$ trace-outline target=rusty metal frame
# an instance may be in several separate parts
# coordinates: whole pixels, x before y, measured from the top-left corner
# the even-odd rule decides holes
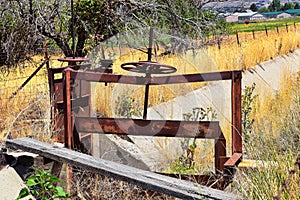
[[[67,67],[63,72],[64,104],[65,147],[72,148],[76,145],[72,133],[77,132],[111,134],[144,135],[171,137],[193,137],[200,138],[215,139],[215,164],[216,174],[234,175],[234,169],[242,159],[242,128],[241,97],[241,89],[242,71],[239,70],[207,73],[191,74],[156,77],[131,76],[125,75],[118,75],[91,71],[79,72]],[[140,85],[155,85],[176,84],[196,82],[203,82],[227,80],[231,80],[232,132],[232,156],[227,157],[226,148],[226,141],[218,122],[193,122],[168,120],[163,123],[158,120],[134,119],[120,119],[102,118],[80,117],[73,117],[72,108],[72,104],[71,83],[73,79],[80,80],[84,80],[88,82],[95,82],[114,83]],[[130,129],[130,125],[139,124],[139,126],[145,126],[150,123],[162,129],[159,133],[155,129],[152,131],[140,129],[138,130]],[[122,130],[117,127],[120,123],[127,126],[127,131]],[[209,131],[207,124],[213,124],[214,131]],[[189,130],[196,129],[198,130],[198,135]],[[101,131],[94,127],[101,127]],[[185,126],[191,128],[181,128]],[[180,128],[181,132],[177,130]]]

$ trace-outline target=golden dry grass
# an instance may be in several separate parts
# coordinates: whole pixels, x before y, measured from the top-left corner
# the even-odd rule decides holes
[[[236,36],[233,35],[229,37],[224,39],[220,51],[217,46],[212,46],[207,48],[209,54],[213,59],[218,67],[219,70],[242,69],[246,69],[259,63],[273,59],[277,56],[289,54],[298,48],[300,44],[300,32],[298,31],[291,30],[287,33],[285,28],[279,29],[279,35],[276,30],[272,30],[268,32],[268,38],[264,32],[255,32],[255,39],[253,39],[252,33],[239,33],[240,45],[237,44],[236,40]],[[296,29],[300,30],[300,26],[298,24]]]

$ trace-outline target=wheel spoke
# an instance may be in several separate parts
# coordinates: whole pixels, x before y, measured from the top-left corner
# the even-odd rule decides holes
[[[168,65],[162,64],[156,63],[158,62],[141,61],[139,62],[135,62],[123,63],[121,66],[121,68],[125,70],[139,73],[154,74],[166,74],[173,73],[177,71],[176,68]]]

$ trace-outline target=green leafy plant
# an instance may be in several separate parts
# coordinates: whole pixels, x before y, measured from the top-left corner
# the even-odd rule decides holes
[[[118,98],[117,107],[117,113],[118,115],[123,117],[130,118],[133,116],[141,116],[141,112],[139,108],[135,105],[135,101],[134,98],[133,98],[126,94],[127,95],[122,95],[122,96]]]
[[[208,107],[205,109],[201,107],[196,107],[192,109],[192,113],[188,113],[184,114],[183,115],[184,120],[189,121],[212,121],[216,119],[217,118],[217,114],[215,110],[211,107]]]
[[[247,144],[252,133],[253,129],[253,127],[254,119],[251,118],[251,114],[253,114],[253,105],[254,101],[257,96],[258,95],[254,95],[255,86],[256,86],[254,82],[251,86],[247,86],[245,89],[243,94],[242,95],[242,125],[244,138],[244,142]]]
[[[181,142],[181,147],[185,150],[186,154],[182,155],[175,161],[171,164],[169,168],[170,172],[174,173],[187,174],[194,174],[198,172],[197,166],[195,164],[194,157],[195,151],[197,147],[196,138],[192,139],[188,138],[184,138]],[[217,114],[215,110],[211,107],[208,107],[205,109],[201,107],[197,107],[193,108],[191,113],[182,114],[185,121],[212,121],[217,119]]]
[[[71,198],[70,194],[65,192],[62,187],[56,185],[62,181],[55,176],[52,176],[49,170],[43,170],[35,169],[35,174],[28,177],[26,185],[27,187],[22,188],[17,199],[18,200],[28,196],[31,195],[39,199],[46,200],[51,200],[55,198]]]

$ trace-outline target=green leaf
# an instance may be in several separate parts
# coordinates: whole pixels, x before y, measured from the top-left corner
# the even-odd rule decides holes
[[[38,184],[38,183],[35,182],[35,179],[33,179],[29,177],[29,179],[27,181],[26,185],[30,187],[30,186],[34,186]]]
[[[34,196],[36,197],[40,195],[39,194],[37,190],[33,189],[34,190],[30,190],[30,193]]]
[[[50,179],[51,182],[54,183],[61,182],[61,180],[55,176],[51,176]]]
[[[24,187],[25,188],[22,188],[16,200],[19,200],[30,195],[28,188]]]
[[[55,197],[71,198],[69,197],[71,197],[70,194],[65,192],[62,187],[59,186],[54,189],[56,189],[56,193]]]

